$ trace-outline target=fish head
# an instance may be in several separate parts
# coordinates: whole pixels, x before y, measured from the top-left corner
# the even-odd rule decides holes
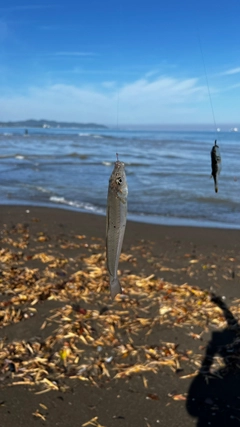
[[[211,155],[214,156],[216,156],[218,151],[218,146],[213,146],[211,151]]]
[[[110,178],[110,186],[111,188],[116,194],[117,195],[122,198],[127,197],[128,191],[125,169],[125,165],[123,162],[117,161],[116,160],[115,165],[113,171]]]
[[[218,145],[214,145],[212,148],[211,153],[212,156],[215,156],[220,157],[220,150]]]

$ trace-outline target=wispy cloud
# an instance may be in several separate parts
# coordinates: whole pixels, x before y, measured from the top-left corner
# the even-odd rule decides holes
[[[31,116],[38,118],[43,117],[64,120],[92,121],[104,123],[115,123],[118,100],[119,100],[119,123],[125,124],[134,123],[146,123],[169,122],[196,121],[196,105],[207,99],[207,93],[206,88],[198,84],[198,79],[177,79],[160,77],[151,82],[147,79],[140,79],[119,87],[115,86],[114,82],[104,82],[96,89],[84,86],[79,87],[71,85],[58,84],[42,87],[32,87],[23,95],[12,94],[4,97],[0,97],[0,108],[4,113],[3,119],[23,119]]]
[[[237,68],[233,68],[226,71],[220,74],[223,75],[230,75],[239,74],[240,72],[240,67],[235,67]]]
[[[123,96],[131,97],[132,100],[141,101],[138,97],[141,93],[142,99],[146,100],[147,98],[153,100],[155,99],[157,102],[165,105],[170,103],[171,104],[175,104],[182,103],[186,101],[187,98],[189,101],[192,96],[202,95],[206,93],[206,89],[204,86],[198,85],[198,81],[196,78],[188,79],[180,79],[164,77],[161,77],[150,82],[148,79],[140,79],[130,84],[125,85],[121,92]]]
[[[111,89],[112,89],[116,87],[116,82],[114,81],[104,81],[103,83],[102,81],[102,85],[104,88]]]
[[[21,11],[32,10],[47,9],[52,8],[56,8],[56,5],[50,5],[52,4],[47,5],[43,5],[39,4],[40,5],[34,5],[30,4],[28,5],[19,5],[3,7],[0,7],[0,12],[8,12]]]
[[[228,85],[230,86],[225,86],[224,89],[221,90],[222,92],[226,92],[230,91],[234,89],[236,89],[240,87],[240,83],[235,83],[237,84]]]
[[[51,31],[64,30],[62,29],[66,30],[67,26],[68,25],[59,25],[55,24],[51,24],[49,25],[42,25],[38,26],[38,29],[45,31]],[[69,27],[73,28],[70,25],[67,27],[71,28]]]
[[[147,78],[151,77],[157,74],[159,74],[159,70],[154,70],[147,72],[145,76]]]
[[[95,56],[98,54],[91,52],[75,51],[64,51],[60,52],[57,52],[53,55],[58,56]]]

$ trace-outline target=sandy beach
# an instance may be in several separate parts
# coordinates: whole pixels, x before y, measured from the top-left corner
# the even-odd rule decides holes
[[[240,354],[238,320],[240,316],[239,284],[240,280],[240,230],[161,226],[128,221],[119,270],[123,293],[111,302],[105,260],[105,217],[67,210],[22,206],[1,206],[0,289],[0,414],[1,426],[53,426],[66,427],[85,426],[112,427],[141,427],[240,426],[239,360]]]

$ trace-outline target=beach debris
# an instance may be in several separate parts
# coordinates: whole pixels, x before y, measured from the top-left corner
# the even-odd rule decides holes
[[[118,267],[126,225],[127,217],[127,201],[128,189],[125,171],[125,167],[124,163],[120,162],[117,154],[117,160],[115,163],[114,168],[109,180],[107,204],[106,227],[106,246],[107,268],[110,279],[110,290],[112,299],[114,299],[118,293],[122,293],[121,286],[118,277]]]
[[[40,409],[38,409],[33,413],[32,414],[34,417],[39,418],[44,421],[46,421],[46,411],[48,410],[47,406],[41,403],[39,403]],[[41,413],[45,411],[45,414]]]
[[[146,397],[147,400],[159,400],[159,396],[158,395],[153,393],[149,393]]]
[[[104,427],[103,425],[99,424],[97,415],[96,417],[93,418],[89,421],[83,424],[82,423],[82,427],[92,426],[99,427]]]
[[[46,417],[42,414],[38,411],[40,410],[36,410],[32,415],[37,418],[39,418],[44,421],[46,421]]]
[[[187,399],[187,395],[185,394],[178,394],[172,393],[174,394],[169,393],[168,395],[170,398],[171,396],[173,400],[178,401],[185,401]]]
[[[214,180],[215,191],[217,194],[218,190],[218,177],[221,171],[221,157],[219,147],[217,144],[217,140],[216,139],[213,148],[212,146],[211,155],[211,162],[212,172],[212,176]]]
[[[143,389],[149,399],[156,400],[150,386],[151,376],[163,369],[168,369],[177,374],[184,369],[184,375],[179,377],[184,380],[198,375],[202,365],[204,346],[194,353],[192,348],[185,348],[177,342],[165,342],[159,333],[161,327],[183,331],[192,342],[202,342],[205,333],[214,330],[222,330],[228,326],[222,309],[214,303],[212,293],[186,283],[179,285],[161,279],[154,273],[146,275],[142,270],[136,275],[127,268],[122,270],[122,282],[127,284],[124,295],[119,295],[114,302],[109,303],[108,275],[103,254],[105,242],[90,239],[86,237],[73,236],[57,238],[53,245],[49,245],[49,240],[38,241],[39,234],[33,235],[22,225],[18,224],[16,228],[3,230],[1,237],[0,264],[0,324],[2,340],[0,338],[0,367],[1,383],[10,386],[29,386],[37,395],[53,391],[65,391],[69,389],[69,380],[80,381],[93,386],[116,381],[128,381],[134,376],[140,377],[143,384]],[[131,265],[133,259],[138,260],[137,254],[148,259],[150,245],[144,241],[123,254],[123,260]],[[19,328],[15,337],[9,340],[6,326],[11,325],[17,326],[20,322],[32,322],[36,322],[36,333],[32,336],[27,327]],[[215,372],[225,366],[222,356],[214,355],[210,372]],[[234,317],[238,318],[240,314],[240,299],[235,299],[229,308]],[[206,265],[206,261],[199,255],[199,262],[191,264],[188,271],[195,274],[196,268],[202,269],[202,265]],[[227,348],[229,357],[239,358],[240,351],[236,343]],[[45,416],[42,407],[33,414],[42,420]],[[80,257],[78,250],[75,260],[71,254],[77,244],[82,251]],[[39,314],[43,307],[46,314],[43,319]],[[182,400],[178,392],[173,400]],[[153,266],[158,263],[151,254]],[[68,251],[68,257],[63,247],[63,242]],[[23,253],[21,246],[26,246]]]

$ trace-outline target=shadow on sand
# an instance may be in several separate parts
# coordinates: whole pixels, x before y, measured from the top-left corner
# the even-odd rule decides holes
[[[233,315],[221,298],[214,295],[212,300],[217,306],[221,308],[226,319],[227,323],[226,329],[221,332],[213,332],[211,341],[209,342],[200,372],[194,379],[189,390],[186,406],[190,415],[197,418],[197,427],[231,427],[240,426],[240,327]],[[222,358],[223,367],[215,371],[211,368],[214,356]]]

